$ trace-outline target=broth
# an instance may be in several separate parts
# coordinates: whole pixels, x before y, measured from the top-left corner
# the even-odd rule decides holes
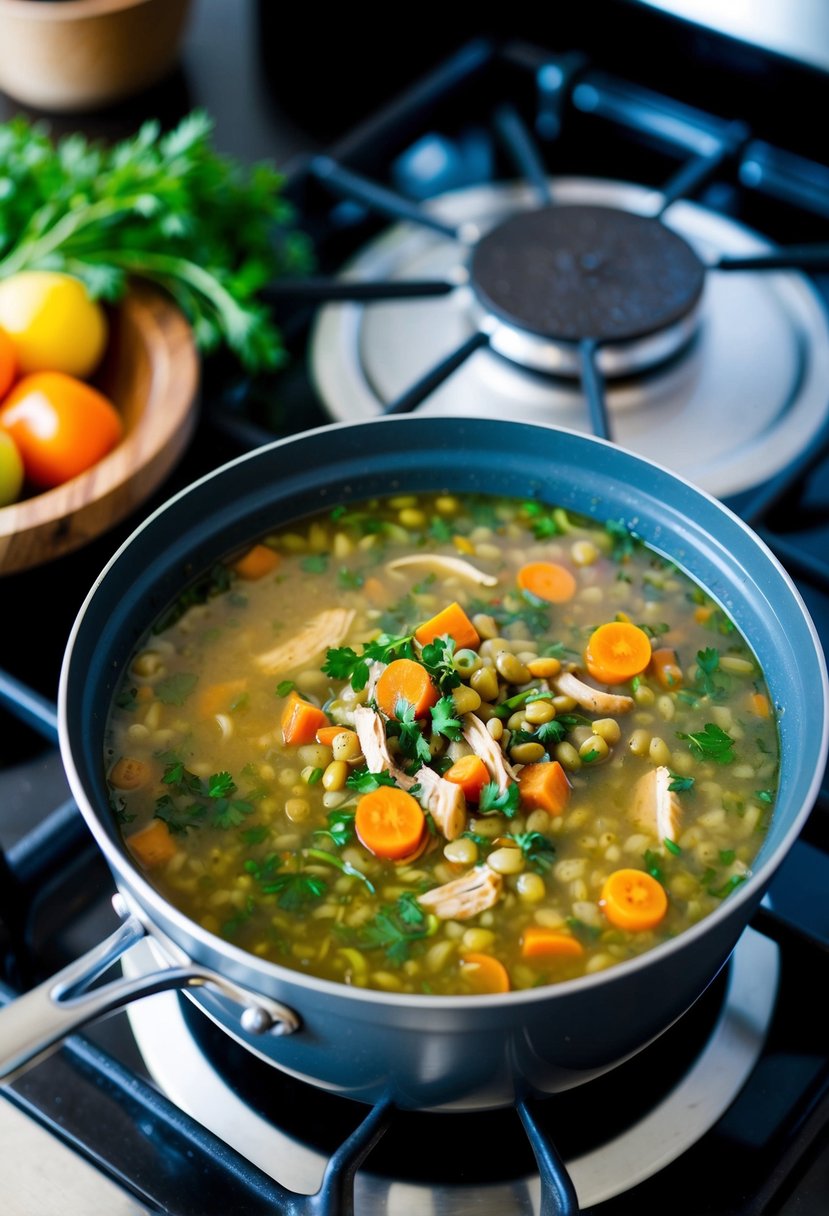
[[[209,931],[263,958],[328,980],[406,993],[475,994],[550,984],[621,964],[706,917],[747,877],[773,812],[779,760],[776,713],[761,669],[735,625],[699,585],[640,541],[620,520],[601,524],[534,501],[446,493],[399,496],[346,505],[267,534],[189,587],[142,639],[109,713],[105,761],[111,797],[127,847],[162,895]]]

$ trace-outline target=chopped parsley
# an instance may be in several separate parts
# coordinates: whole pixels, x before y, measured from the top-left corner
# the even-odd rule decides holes
[[[518,811],[520,803],[520,790],[517,783],[511,783],[505,790],[500,791],[497,782],[489,782],[482,787],[479,800],[479,810],[481,814],[503,813],[507,818],[513,818]]]
[[[383,949],[390,962],[399,964],[405,961],[413,944],[430,936],[434,931],[433,925],[412,893],[401,894],[394,905],[382,907],[373,919],[353,931],[348,931],[348,941],[363,950]]]
[[[708,759],[721,764],[731,764],[735,758],[733,753],[734,741],[721,727],[713,723],[707,723],[702,731],[689,733],[677,732],[677,737],[687,741],[693,754],[702,759]]]

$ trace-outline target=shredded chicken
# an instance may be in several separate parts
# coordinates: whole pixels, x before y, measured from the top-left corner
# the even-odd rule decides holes
[[[368,679],[366,685],[366,700],[370,701],[374,699],[375,691],[377,682],[380,676],[387,665],[380,660],[371,660],[368,664]]]
[[[667,840],[676,841],[681,825],[681,804],[677,793],[669,788],[673,778],[667,766],[660,766],[645,774],[634,786],[631,819],[639,828],[652,834],[660,841]]]
[[[479,865],[461,877],[417,897],[420,905],[441,919],[448,920],[466,920],[494,905],[500,897],[503,889],[503,878],[485,865]]]
[[[492,779],[498,786],[500,792],[506,790],[512,781],[516,779],[516,772],[506,759],[498,743],[492,738],[483,721],[473,713],[466,713],[462,719],[462,733],[473,752],[483,761]]]
[[[495,586],[498,581],[497,577],[484,573],[465,560],[457,557],[426,553],[419,553],[397,558],[387,563],[387,568],[392,571],[412,566],[427,566],[435,571],[450,574],[454,574],[483,586]]]
[[[354,617],[354,610],[341,608],[327,609],[313,617],[299,633],[270,650],[256,656],[257,665],[267,674],[279,674],[307,665],[325,650],[339,646],[346,636]]]
[[[409,776],[393,763],[388,750],[384,723],[379,713],[365,706],[358,706],[353,713],[353,722],[369,772],[376,773],[387,771],[400,787],[408,791],[416,780]]]
[[[608,715],[628,713],[636,704],[630,696],[608,693],[595,689],[579,679],[571,672],[562,672],[551,681],[556,691],[560,694],[572,697],[581,707],[594,713]]]
[[[419,800],[424,809],[430,813],[436,825],[448,842],[459,837],[465,829],[467,821],[466,802],[463,791],[460,786],[441,777],[431,769],[425,766],[417,771],[414,779],[420,788]]]

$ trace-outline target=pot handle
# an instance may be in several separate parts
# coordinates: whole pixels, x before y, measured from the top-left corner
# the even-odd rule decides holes
[[[147,929],[136,915],[130,915],[112,935],[39,985],[16,998],[0,1011],[0,1080],[11,1080],[55,1050],[68,1035],[86,1024],[115,1012],[141,997],[164,991],[210,985],[243,1007],[239,1023],[245,1032],[256,1035],[268,1032],[278,1035],[288,1035],[299,1029],[300,1019],[291,1009],[271,999],[248,991],[208,968],[193,964],[164,968],[131,978],[120,977],[93,989],[88,987],[125,953],[147,936]]]

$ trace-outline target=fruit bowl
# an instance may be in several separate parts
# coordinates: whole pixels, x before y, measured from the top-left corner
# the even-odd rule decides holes
[[[108,347],[94,382],[118,408],[124,422],[124,434],[117,446],[91,469],[57,487],[26,498],[0,509],[0,576],[25,570],[75,550],[113,527],[150,496],[173,470],[189,443],[195,426],[198,394],[199,362],[189,323],[176,305],[157,289],[138,282],[111,313]]]

